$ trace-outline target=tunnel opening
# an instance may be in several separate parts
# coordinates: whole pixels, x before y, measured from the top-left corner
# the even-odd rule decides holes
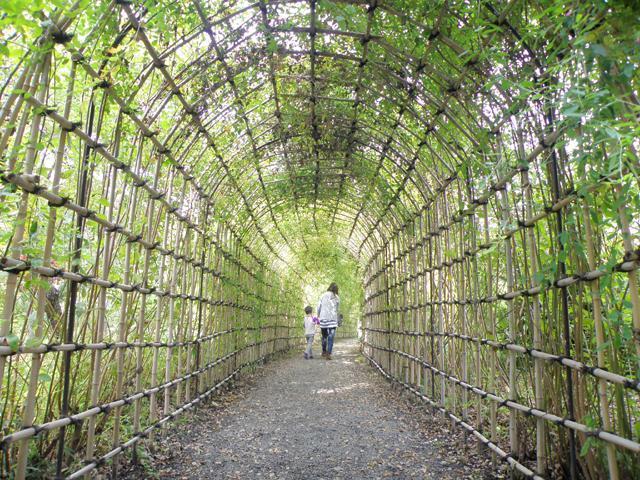
[[[79,478],[103,470],[117,478],[121,456],[136,456],[171,421],[209,399],[245,370],[261,364],[274,354],[302,346],[301,312],[333,281],[340,284],[346,321],[339,335],[358,337],[364,357],[384,375],[453,423],[517,473],[530,478],[631,478],[640,473],[639,372],[640,345],[638,127],[637,9],[623,1],[606,3],[361,0],[220,1],[216,0],[88,2],[83,0],[1,5],[0,136],[0,289],[0,381],[1,475]]]
[[[364,281],[361,265],[345,247],[339,243],[340,239],[330,234],[323,238],[315,234],[307,238],[305,249],[296,254],[294,264],[300,266],[300,270],[304,271],[302,284],[301,306],[312,306],[314,315],[317,315],[319,300],[322,294],[327,291],[331,283],[336,283],[339,289],[340,307],[340,312],[343,316],[342,324],[337,331],[337,338],[357,338],[362,336],[362,317],[363,313],[364,291],[363,287]],[[304,314],[301,308],[299,317]]]

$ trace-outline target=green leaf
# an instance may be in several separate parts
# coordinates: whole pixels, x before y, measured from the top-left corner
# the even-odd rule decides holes
[[[14,352],[18,351],[19,347],[19,344],[20,340],[18,336],[12,333],[9,333],[5,338],[8,345],[11,349]]]
[[[588,437],[582,447],[580,452],[580,456],[585,456],[589,451],[595,442],[593,438],[592,437]]]
[[[277,52],[279,47],[278,48],[278,44],[276,40],[272,38],[273,39],[270,39],[267,45],[267,51],[272,54]]]
[[[612,128],[607,126],[606,128],[605,126],[605,131],[609,137],[613,139],[618,140],[621,138],[619,132]]]
[[[25,345],[28,348],[35,348],[39,347],[42,343],[42,338],[40,337],[32,336],[34,337],[30,337],[26,340]]]

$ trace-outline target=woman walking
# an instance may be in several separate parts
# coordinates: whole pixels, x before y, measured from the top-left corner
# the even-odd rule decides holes
[[[339,307],[340,301],[338,294],[338,287],[335,283],[331,283],[327,291],[321,296],[317,310],[318,317],[319,317],[322,336],[322,357],[330,361],[333,347],[335,333],[338,326]]]

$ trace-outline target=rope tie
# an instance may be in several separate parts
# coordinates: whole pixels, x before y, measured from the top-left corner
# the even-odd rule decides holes
[[[142,135],[146,138],[152,138],[158,135],[158,131],[156,131],[145,128],[142,132]]]
[[[91,218],[93,216],[97,213],[95,210],[87,209],[86,210],[83,215],[81,212],[80,214],[81,216],[87,219]]]
[[[74,121],[70,122],[68,127],[61,127],[62,130],[68,133],[70,133],[74,131],[78,128],[82,126],[82,122],[72,122]]]
[[[139,241],[143,238],[142,234],[137,234],[132,237],[128,237],[126,241],[126,243],[135,243]]]
[[[71,422],[69,423],[73,425],[76,427],[78,427],[82,425],[82,420],[77,418],[74,416],[68,416],[67,419]]]
[[[72,40],[75,34],[66,32],[56,29],[51,35],[52,40],[56,44],[65,44]]]
[[[597,428],[586,432],[585,431],[585,435],[588,437],[599,438],[601,433],[606,431],[600,428]]]
[[[45,428],[38,424],[34,424],[29,427],[22,427],[25,428],[32,428],[34,431],[34,436],[39,436],[44,430],[45,432]]]
[[[70,201],[69,197],[62,196],[58,202],[48,201],[49,208],[50,207],[63,207],[68,204],[69,200]]]
[[[542,137],[539,142],[541,146],[545,149],[547,149],[553,146],[553,144],[549,144],[547,143],[545,138],[543,137]]]

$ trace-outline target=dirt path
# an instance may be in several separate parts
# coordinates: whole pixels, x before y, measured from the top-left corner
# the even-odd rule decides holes
[[[370,368],[359,354],[355,342],[337,343],[332,362],[317,358],[306,361],[299,355],[271,362],[243,388],[231,395],[239,398],[229,400],[225,408],[205,407],[164,441],[164,446],[152,461],[152,466],[160,478],[189,479],[246,479],[265,478],[288,479],[340,479],[417,478],[434,479],[489,478],[482,456],[477,458],[469,452],[463,452],[445,426],[433,422],[425,429],[425,418],[419,418],[426,409],[411,404]],[[476,466],[472,468],[463,463],[462,457]]]

